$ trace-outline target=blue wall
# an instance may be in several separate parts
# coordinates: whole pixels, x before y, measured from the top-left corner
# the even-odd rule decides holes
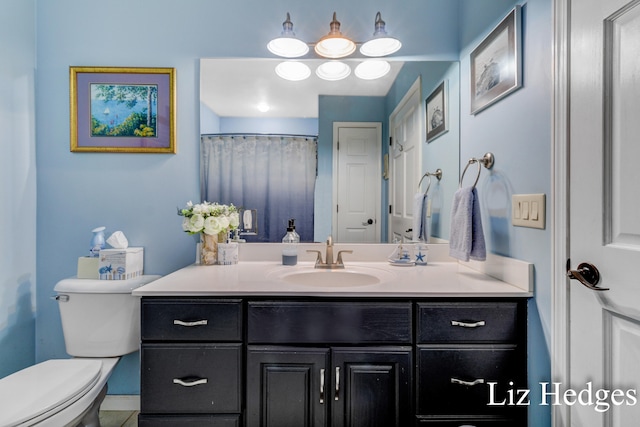
[[[467,159],[480,156],[489,151],[495,155],[495,165],[491,171],[483,170],[478,187],[485,234],[489,251],[530,262],[535,265],[535,298],[529,303],[529,374],[530,388],[537,389],[539,381],[550,381],[551,303],[551,231],[549,225],[543,230],[515,227],[510,224],[512,194],[543,193],[547,195],[546,216],[550,220],[551,166],[552,48],[552,0],[530,0],[522,7],[523,50],[523,87],[495,104],[475,115],[470,114],[469,54],[517,3],[505,0],[463,0],[461,11],[461,131],[461,167],[465,167]],[[549,406],[541,406],[534,398],[529,409],[530,426],[551,425]]]
[[[0,360],[0,371],[7,372],[33,362],[32,341],[36,345],[35,360],[66,356],[57,307],[49,298],[56,281],[75,274],[77,257],[85,254],[92,227],[105,224],[109,231],[123,230],[133,245],[145,246],[145,271],[164,275],[193,261],[196,241],[182,232],[175,208],[198,198],[199,94],[199,57],[269,57],[263,42],[277,34],[286,11],[291,12],[299,37],[310,40],[326,32],[332,11],[337,10],[344,31],[361,40],[368,36],[375,12],[380,9],[390,31],[404,41],[402,55],[432,60],[460,60],[461,86],[461,159],[493,151],[497,164],[491,173],[484,171],[479,187],[484,207],[483,218],[490,251],[535,262],[536,296],[531,305],[529,325],[531,384],[549,379],[550,311],[550,231],[511,227],[505,220],[510,214],[509,196],[514,193],[550,193],[551,127],[551,0],[531,0],[524,5],[524,87],[476,116],[469,115],[469,53],[515,2],[504,0],[403,0],[402,8],[382,0],[303,2],[293,0],[257,1],[190,0],[180,7],[172,0],[113,0],[105,4],[83,0],[32,1],[2,1],[0,49],[11,51],[0,67],[3,78],[14,75],[13,80],[0,82],[3,93],[0,114],[4,131],[15,128],[8,141],[3,133],[3,154],[10,140],[9,162],[2,156],[1,214],[0,237],[9,243],[19,264],[1,272],[3,307],[29,322],[34,282],[34,249],[36,258],[36,338],[28,325],[23,339],[11,341],[25,348],[20,357]],[[68,67],[74,65],[97,66],[167,66],[177,68],[177,155],[69,153]],[[110,381],[111,394],[138,393],[138,355],[127,356]],[[530,408],[531,426],[550,425],[548,409],[535,405]],[[37,200],[34,196],[34,140],[37,160]],[[0,322],[0,340],[15,331]],[[10,86],[19,102],[3,101]],[[227,32],[239,35],[227,47]],[[5,165],[21,165],[6,173]],[[35,94],[35,107],[28,104]],[[32,79],[36,61],[35,86]]]
[[[314,118],[256,118],[234,117],[225,117],[220,119],[220,128],[219,133],[246,133],[279,134],[312,135],[318,136],[318,119]]]
[[[332,12],[337,10],[344,31],[362,40],[371,34],[375,12],[381,11],[390,31],[405,42],[401,54],[411,56],[434,52],[425,59],[453,60],[458,56],[457,29],[451,22],[457,18],[457,3],[446,0],[406,0],[400,8],[381,0],[345,2],[337,0],[310,3],[292,0],[258,1],[191,0],[177,7],[173,0],[114,0],[104,3],[81,0],[36,1],[37,29],[36,115],[37,193],[37,281],[36,360],[66,356],[57,306],[49,298],[57,281],[75,274],[77,257],[86,254],[91,228],[104,224],[109,232],[123,230],[132,245],[145,246],[145,269],[147,273],[166,274],[191,263],[195,257],[195,239],[182,232],[175,208],[199,197],[199,57],[270,57],[265,42],[280,33],[285,13],[290,12],[299,37],[310,40],[327,32]],[[69,66],[144,66],[175,67],[177,74],[177,155],[74,153],[69,152]],[[138,354],[124,357],[110,382],[110,394],[139,393]]]
[[[448,240],[450,229],[450,209],[452,201],[458,182],[460,131],[460,71],[459,62],[439,61],[418,61],[405,63],[398,76],[385,98],[385,115],[389,117],[419,76],[421,80],[421,95],[420,99],[423,106],[427,98],[438,86],[443,81],[447,81],[449,130],[430,142],[421,144],[421,169],[423,175],[426,171],[435,172],[438,168],[444,172],[440,181],[434,178],[428,194],[431,201],[431,232],[433,236]],[[387,141],[389,136],[389,129],[386,125],[383,134],[383,140]],[[426,191],[427,179],[422,184],[422,191]],[[388,151],[389,146],[385,144],[383,150]],[[389,205],[386,197],[384,205]]]
[[[35,313],[36,267],[35,253],[36,241],[36,216],[35,97],[35,64],[36,54],[35,31],[35,0],[3,0],[0,4],[0,102],[0,330],[0,378],[30,365],[35,362]]]

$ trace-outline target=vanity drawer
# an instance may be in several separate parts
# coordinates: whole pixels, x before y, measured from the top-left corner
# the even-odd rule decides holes
[[[412,341],[412,307],[410,302],[312,302],[269,301],[265,302],[248,302],[248,343],[278,344],[300,343],[347,344],[401,343],[409,345]]]
[[[428,303],[418,303],[418,335],[417,339],[419,343],[452,343],[463,342],[486,343],[515,343],[518,339],[517,333],[518,329],[518,302],[448,302],[444,303],[430,302]]]
[[[240,415],[200,415],[178,416],[169,416],[165,415],[161,416],[150,416],[141,414],[138,418],[138,427],[174,427],[178,426],[201,427],[240,427]]]
[[[499,402],[507,398],[507,390],[511,388],[526,388],[526,381],[522,375],[522,353],[514,346],[501,345],[503,346],[440,346],[418,346],[417,351],[418,364],[417,407],[417,415],[459,415],[502,414],[513,412],[514,408],[505,406],[490,406],[490,389],[489,382],[498,383],[494,387],[494,402]]]
[[[418,426],[427,427],[522,427],[527,424],[521,420],[515,421],[517,420],[512,418],[492,417],[468,417],[466,418],[436,419],[422,418],[418,418]]]
[[[242,305],[241,300],[191,299],[147,299],[143,298],[141,304],[141,318],[142,322],[141,333],[143,341],[240,341],[242,337]]]
[[[146,414],[183,413],[237,413],[241,412],[242,374],[242,344],[205,344],[142,344],[141,349],[141,411]]]

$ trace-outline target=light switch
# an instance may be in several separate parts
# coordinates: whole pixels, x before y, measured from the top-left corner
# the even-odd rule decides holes
[[[544,229],[545,227],[545,194],[514,194],[512,197],[512,225],[517,226]]]

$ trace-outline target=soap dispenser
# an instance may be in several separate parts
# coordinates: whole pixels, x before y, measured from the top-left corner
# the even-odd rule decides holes
[[[300,237],[295,230],[295,219],[290,219],[288,223],[287,232],[285,236],[283,237],[282,242],[284,246],[282,252],[282,265],[297,265],[297,245],[300,241]]]

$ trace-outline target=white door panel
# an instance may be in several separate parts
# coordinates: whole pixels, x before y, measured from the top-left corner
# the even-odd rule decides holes
[[[420,177],[421,151],[421,142],[423,138],[420,82],[419,78],[410,89],[391,116],[390,123],[392,143],[390,150],[390,162],[391,176],[389,185],[390,189],[390,201],[391,207],[390,211],[389,232],[390,241],[404,241],[412,239],[413,214],[413,201]]]
[[[343,243],[375,243],[380,242],[380,234],[378,218],[380,209],[380,185],[381,123],[334,123],[335,151],[337,155],[334,165],[336,169],[336,186],[334,190],[336,202],[334,229],[336,241]]]
[[[590,290],[573,279],[569,285],[569,383],[563,386],[580,391],[592,384],[594,395],[598,389],[619,390],[624,396],[614,399],[611,394],[598,405],[595,398],[592,404],[577,403],[569,406],[571,425],[588,427],[637,425],[640,418],[640,404],[633,405],[626,393],[640,389],[640,283],[634,267],[640,265],[640,169],[637,165],[640,151],[640,2],[615,0],[574,0],[570,3],[571,19],[569,144],[570,150],[570,231],[569,253],[573,270],[579,263],[587,262],[596,266],[602,276],[597,287],[610,289],[605,291]]]

